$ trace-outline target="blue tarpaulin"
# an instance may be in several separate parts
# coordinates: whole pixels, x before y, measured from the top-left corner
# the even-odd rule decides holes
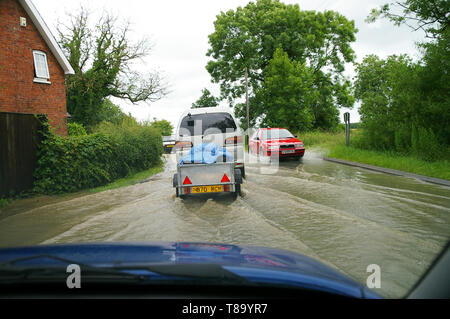
[[[203,144],[198,144],[191,148],[190,153],[183,157],[180,161],[180,165],[189,164],[211,164],[216,163],[219,159],[223,158],[223,161],[232,162],[234,159],[233,155],[229,153],[226,149],[217,145],[213,143],[201,143]]]

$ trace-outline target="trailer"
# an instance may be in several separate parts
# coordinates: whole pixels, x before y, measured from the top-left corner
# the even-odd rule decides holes
[[[176,174],[173,177],[173,186],[176,190],[176,196],[183,199],[188,195],[223,193],[230,193],[235,198],[241,195],[242,174],[240,169],[236,167],[236,163],[232,162],[217,162],[219,163],[207,164],[188,164],[180,165],[178,162]]]

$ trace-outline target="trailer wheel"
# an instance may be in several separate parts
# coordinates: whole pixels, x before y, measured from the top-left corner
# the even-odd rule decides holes
[[[240,184],[236,184],[235,187],[235,191],[236,192],[232,193],[233,199],[237,199],[238,196],[241,196],[241,186]]]
[[[173,186],[176,190],[176,196],[177,198],[180,197],[179,192],[179,190],[177,186],[178,186],[178,176],[176,173],[173,178]]]
[[[242,170],[238,168],[239,169],[235,169],[235,180],[236,184],[242,184],[243,182],[242,176],[243,178]]]
[[[246,179],[244,178],[246,178],[245,167],[243,166],[244,167],[240,168],[242,178]]]

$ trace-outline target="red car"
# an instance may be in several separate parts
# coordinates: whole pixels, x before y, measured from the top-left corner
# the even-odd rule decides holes
[[[249,149],[250,153],[255,155],[272,157],[275,156],[279,156],[279,158],[292,157],[299,159],[303,157],[305,153],[304,143],[286,129],[280,128],[261,128],[252,136],[249,142]]]

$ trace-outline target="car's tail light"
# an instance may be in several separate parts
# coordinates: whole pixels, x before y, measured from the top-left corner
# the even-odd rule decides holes
[[[189,149],[193,147],[193,146],[192,142],[191,142],[185,141],[187,142],[176,142],[175,147],[177,149],[181,149],[179,150],[185,149]]]
[[[234,136],[236,137],[231,137],[226,139],[225,142],[226,145],[229,145],[234,144],[234,145],[243,143],[243,137],[241,136]]]

